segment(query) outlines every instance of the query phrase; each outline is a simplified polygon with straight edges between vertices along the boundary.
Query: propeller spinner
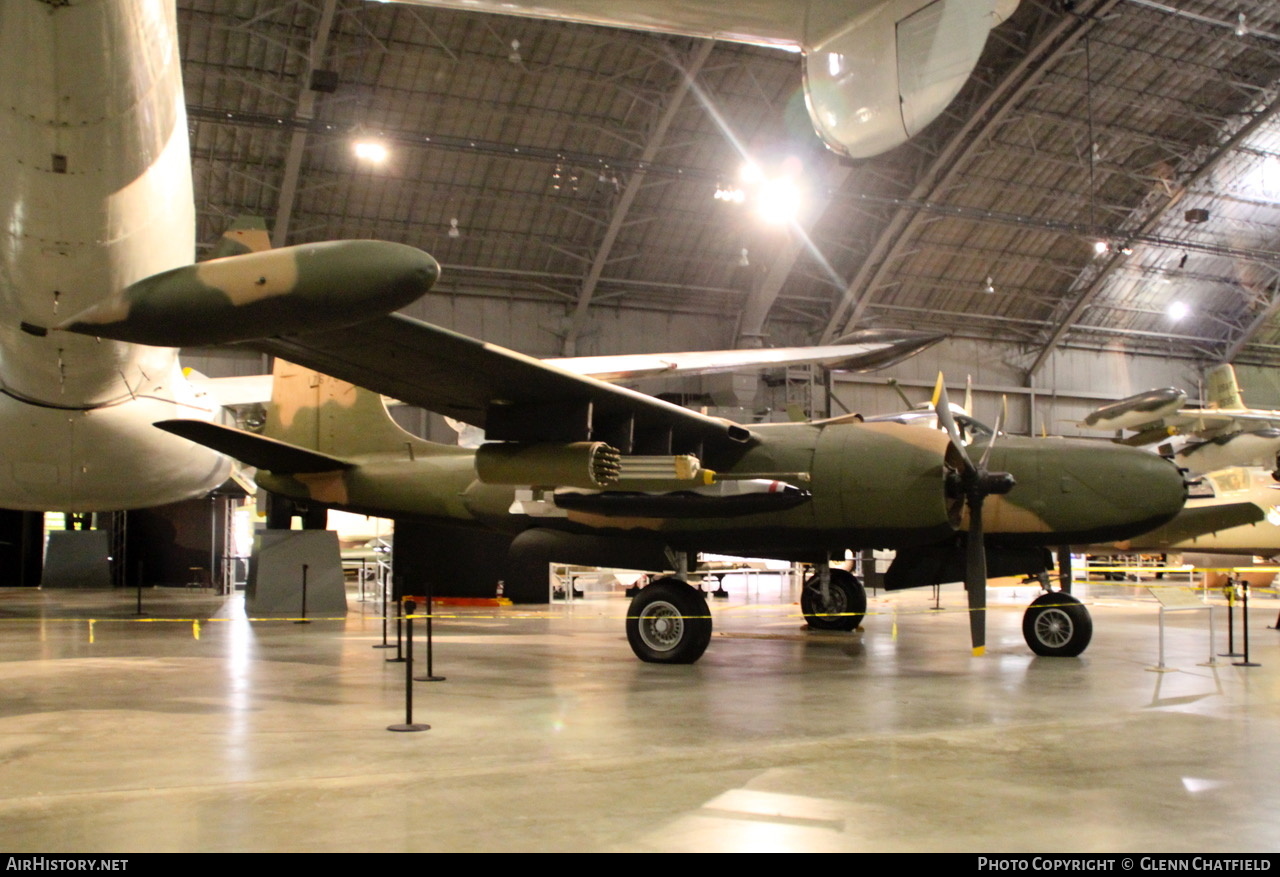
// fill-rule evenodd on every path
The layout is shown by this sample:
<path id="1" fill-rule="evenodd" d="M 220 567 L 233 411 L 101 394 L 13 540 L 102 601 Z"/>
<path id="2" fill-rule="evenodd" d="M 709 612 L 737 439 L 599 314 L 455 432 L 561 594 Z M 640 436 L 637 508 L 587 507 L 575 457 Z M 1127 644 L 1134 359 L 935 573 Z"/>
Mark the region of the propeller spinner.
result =
<path id="1" fill-rule="evenodd" d="M 995 425 L 994 433 L 977 465 L 972 462 L 952 415 L 943 376 L 939 374 L 934 393 L 933 402 L 939 423 L 947 432 L 960 464 L 948 484 L 949 492 L 968 507 L 970 520 L 966 549 L 965 587 L 968 597 L 971 637 L 974 656 L 982 655 L 985 650 L 985 623 L 987 570 L 982 511 L 986 496 L 1007 494 L 1017 483 L 1009 472 L 989 472 L 987 465 L 991 451 L 998 437 L 1004 416 L 1003 410 Z"/>

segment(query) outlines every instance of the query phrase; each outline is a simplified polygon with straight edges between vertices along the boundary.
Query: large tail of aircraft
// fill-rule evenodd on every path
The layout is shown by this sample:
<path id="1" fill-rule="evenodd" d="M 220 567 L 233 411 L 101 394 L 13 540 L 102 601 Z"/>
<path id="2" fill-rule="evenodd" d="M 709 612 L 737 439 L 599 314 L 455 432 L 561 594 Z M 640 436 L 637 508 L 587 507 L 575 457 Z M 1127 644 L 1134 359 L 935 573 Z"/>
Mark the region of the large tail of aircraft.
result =
<path id="1" fill-rule="evenodd" d="M 1239 389 L 1233 365 L 1229 363 L 1222 363 L 1207 372 L 1206 406 L 1213 409 L 1228 410 L 1237 410 L 1245 408 L 1241 393 Z"/>
<path id="2" fill-rule="evenodd" d="M 348 383 L 277 358 L 273 370 L 272 397 L 262 435 L 267 438 L 344 460 L 371 454 L 387 453 L 400 457 L 426 455 L 451 447 L 423 440 L 402 429 L 390 415 L 380 395 Z"/>

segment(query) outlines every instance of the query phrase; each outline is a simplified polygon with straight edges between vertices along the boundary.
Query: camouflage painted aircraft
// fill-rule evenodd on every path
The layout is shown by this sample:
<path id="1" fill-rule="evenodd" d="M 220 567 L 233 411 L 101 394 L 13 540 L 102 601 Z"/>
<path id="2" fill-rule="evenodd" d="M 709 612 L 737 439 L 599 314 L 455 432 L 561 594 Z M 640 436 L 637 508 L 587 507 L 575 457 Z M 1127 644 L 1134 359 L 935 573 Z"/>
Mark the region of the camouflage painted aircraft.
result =
<path id="1" fill-rule="evenodd" d="M 199 421 L 169 420 L 160 427 L 258 467 L 259 484 L 284 497 L 377 516 L 471 525 L 513 534 L 512 556 L 598 564 L 605 555 L 620 567 L 677 572 L 645 587 L 633 602 L 626 627 L 634 652 L 646 661 L 694 662 L 710 642 L 711 624 L 704 598 L 684 581 L 689 557 L 701 551 L 812 562 L 819 571 L 803 589 L 802 607 L 812 626 L 852 630 L 865 612 L 866 596 L 856 578 L 829 566 L 848 549 L 881 547 L 899 550 L 885 584 L 892 589 L 965 579 L 969 592 L 974 650 L 983 650 L 987 566 L 994 575 L 1042 572 L 1050 563 L 1046 546 L 1115 540 L 1142 533 L 1174 517 L 1186 493 L 1177 468 L 1155 455 L 1108 443 L 1007 438 L 963 446 L 943 388 L 936 409 L 946 431 L 846 417 L 821 422 L 741 425 L 705 415 L 395 313 L 337 329 L 294 330 L 262 339 L 263 321 L 222 311 L 217 320 L 188 321 L 181 303 L 169 308 L 168 323 L 181 325 L 188 343 L 205 343 L 201 331 L 305 366 L 279 372 L 266 431 L 262 436 Z M 1090 627 L 1085 607 L 1064 593 L 1032 606 L 1030 646 L 1040 654 L 1078 654 L 1087 644 Z M 389 419 L 379 393 L 485 429 L 489 442 L 474 451 L 411 437 Z M 110 323 L 87 323 L 78 330 L 130 340 L 136 319 L 129 311 L 114 311 Z M 507 578 L 509 596 L 545 601 L 545 564 L 540 578 Z M 136 331 L 150 332 L 160 310 L 140 308 Z"/>
<path id="2" fill-rule="evenodd" d="M 1207 373 L 1207 403 L 1205 407 L 1188 407 L 1186 392 L 1172 387 L 1146 391 L 1100 407 L 1089 414 L 1078 427 L 1099 430 L 1131 431 L 1132 435 L 1117 440 L 1132 446 L 1151 446 L 1195 475 L 1238 466 L 1264 466 L 1277 470 L 1277 481 L 1280 474 L 1280 411 L 1245 408 L 1232 364 L 1220 364 Z"/>

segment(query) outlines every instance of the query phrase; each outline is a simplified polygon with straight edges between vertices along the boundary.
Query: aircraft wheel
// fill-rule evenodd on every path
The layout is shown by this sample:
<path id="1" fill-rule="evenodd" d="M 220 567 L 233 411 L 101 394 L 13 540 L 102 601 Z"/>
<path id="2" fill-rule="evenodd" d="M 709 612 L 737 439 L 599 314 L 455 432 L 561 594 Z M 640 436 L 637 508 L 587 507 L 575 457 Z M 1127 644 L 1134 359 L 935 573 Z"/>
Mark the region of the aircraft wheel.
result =
<path id="1" fill-rule="evenodd" d="M 626 622 L 627 637 L 633 651 L 640 660 L 657 663 L 682 664 L 694 663 L 703 653 L 711 640 L 712 622 L 705 598 L 693 587 L 678 579 L 667 577 L 648 584 L 631 601 Z"/>
<path id="2" fill-rule="evenodd" d="M 815 574 L 804 583 L 801 596 L 801 608 L 809 627 L 813 629 L 851 631 L 857 628 L 863 619 L 867 606 L 865 590 L 857 578 L 843 569 L 830 569 L 829 598 L 825 605 L 821 595 L 819 575 Z"/>
<path id="3" fill-rule="evenodd" d="M 1035 600 L 1025 612 L 1022 626 L 1025 640 L 1034 653 L 1041 656 L 1064 657 L 1073 657 L 1082 653 L 1091 641 L 1092 631 L 1092 621 L 1086 607 L 1072 596 L 1059 591 L 1044 594 Z"/>

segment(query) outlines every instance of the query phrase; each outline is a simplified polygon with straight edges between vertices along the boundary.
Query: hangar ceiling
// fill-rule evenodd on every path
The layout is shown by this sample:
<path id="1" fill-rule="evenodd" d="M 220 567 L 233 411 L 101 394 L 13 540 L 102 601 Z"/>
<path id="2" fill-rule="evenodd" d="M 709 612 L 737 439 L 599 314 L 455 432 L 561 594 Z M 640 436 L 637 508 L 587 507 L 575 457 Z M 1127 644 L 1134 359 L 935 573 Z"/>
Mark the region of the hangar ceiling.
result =
<path id="1" fill-rule="evenodd" d="M 819 342 L 866 326 L 929 328 L 1017 345 L 1030 379 L 1056 348 L 1108 349 L 1280 365 L 1280 5 L 1267 0 L 1026 0 L 992 36 L 978 68 L 948 113 L 911 142 L 876 159 L 844 163 L 819 145 L 804 111 L 799 56 L 743 45 L 362 0 L 178 0 L 201 244 L 210 247 L 231 218 L 244 213 L 267 217 L 277 244 L 372 236 L 419 246 L 441 260 L 443 294 L 543 301 L 564 312 L 560 350 L 527 350 L 536 354 L 616 352 L 592 350 L 587 329 L 600 308 L 731 315 L 739 346 Z M 805 195 L 794 223 L 763 223 L 751 204 L 714 197 L 742 187 L 738 172 L 748 156 L 766 174 L 788 174 Z M 355 137 L 377 137 L 391 153 L 381 165 L 363 163 L 351 151 Z"/>

